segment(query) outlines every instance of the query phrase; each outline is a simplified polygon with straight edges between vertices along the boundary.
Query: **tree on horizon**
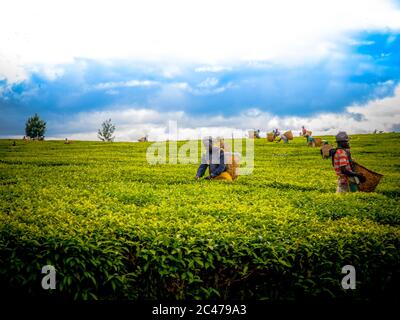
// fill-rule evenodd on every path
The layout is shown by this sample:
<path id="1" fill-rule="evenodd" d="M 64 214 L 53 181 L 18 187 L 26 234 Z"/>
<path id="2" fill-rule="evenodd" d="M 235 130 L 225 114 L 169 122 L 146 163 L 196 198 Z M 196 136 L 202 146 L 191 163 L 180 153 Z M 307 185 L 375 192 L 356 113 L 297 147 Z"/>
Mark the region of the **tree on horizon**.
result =
<path id="1" fill-rule="evenodd" d="M 45 122 L 41 119 L 37 113 L 35 113 L 35 115 L 31 117 L 26 121 L 25 130 L 25 135 L 32 139 L 44 139 L 44 135 L 46 130 L 46 122 Z"/>
<path id="2" fill-rule="evenodd" d="M 113 134 L 115 130 L 115 126 L 112 124 L 111 119 L 111 118 L 102 123 L 101 127 L 102 128 L 98 130 L 98 138 L 103 141 L 113 141 L 115 137 L 114 138 Z"/>

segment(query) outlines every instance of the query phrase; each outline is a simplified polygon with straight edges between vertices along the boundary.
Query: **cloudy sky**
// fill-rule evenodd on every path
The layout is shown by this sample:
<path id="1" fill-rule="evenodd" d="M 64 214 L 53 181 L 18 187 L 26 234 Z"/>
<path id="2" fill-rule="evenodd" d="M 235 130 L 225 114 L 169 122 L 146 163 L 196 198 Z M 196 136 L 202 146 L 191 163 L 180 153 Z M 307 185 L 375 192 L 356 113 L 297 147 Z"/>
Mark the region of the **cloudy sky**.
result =
<path id="1" fill-rule="evenodd" d="M 24 121 L 35 112 L 47 121 L 47 138 L 96 139 L 96 132 L 103 120 L 111 118 L 116 126 L 116 141 L 132 141 L 146 134 L 154 141 L 168 138 L 168 120 L 177 120 L 179 139 L 195 138 L 200 134 L 225 135 L 254 128 L 269 132 L 274 128 L 299 130 L 302 124 L 319 134 L 331 134 L 343 129 L 353 133 L 366 133 L 375 130 L 400 131 L 400 0 L 352 0 L 208 1 L 175 0 L 163 1 L 89 1 L 3 0 L 0 13 L 0 137 L 20 137 L 24 135 Z"/>

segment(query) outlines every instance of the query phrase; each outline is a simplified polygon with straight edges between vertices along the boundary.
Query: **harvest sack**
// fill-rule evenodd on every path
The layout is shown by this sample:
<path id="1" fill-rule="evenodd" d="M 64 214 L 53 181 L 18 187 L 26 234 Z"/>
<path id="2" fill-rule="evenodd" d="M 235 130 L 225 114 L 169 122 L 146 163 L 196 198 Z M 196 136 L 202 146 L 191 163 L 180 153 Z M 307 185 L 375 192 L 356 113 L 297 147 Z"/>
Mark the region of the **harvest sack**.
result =
<path id="1" fill-rule="evenodd" d="M 239 165 L 241 160 L 241 156 L 240 153 L 234 152 L 224 152 L 224 160 L 227 167 L 227 172 L 229 173 L 233 180 L 235 180 L 239 175 Z"/>
<path id="2" fill-rule="evenodd" d="M 267 139 L 269 142 L 273 142 L 275 139 L 275 137 L 273 133 L 268 133 L 267 135 Z"/>
<path id="3" fill-rule="evenodd" d="M 321 154 L 323 159 L 327 159 L 331 156 L 330 154 L 330 150 L 333 149 L 333 146 L 328 144 L 324 145 L 320 150 L 321 150 Z"/>
<path id="4" fill-rule="evenodd" d="M 383 176 L 384 175 L 380 174 L 368 169 L 361 165 L 353 161 L 353 164 L 355 172 L 363 174 L 365 176 L 366 180 L 364 183 L 360 183 L 359 186 L 359 191 L 368 192 L 373 192 L 376 188 L 380 181 Z"/>
<path id="5" fill-rule="evenodd" d="M 314 142 L 316 147 L 318 147 L 322 145 L 323 143 L 322 139 L 320 138 L 314 138 Z"/>
<path id="6" fill-rule="evenodd" d="M 226 171 L 224 172 L 223 172 L 219 175 L 214 178 L 216 180 L 222 180 L 231 181 L 233 180 L 231 175 Z"/>
<path id="7" fill-rule="evenodd" d="M 288 131 L 283 134 L 289 139 L 287 140 L 293 140 L 293 136 L 292 131 Z"/>

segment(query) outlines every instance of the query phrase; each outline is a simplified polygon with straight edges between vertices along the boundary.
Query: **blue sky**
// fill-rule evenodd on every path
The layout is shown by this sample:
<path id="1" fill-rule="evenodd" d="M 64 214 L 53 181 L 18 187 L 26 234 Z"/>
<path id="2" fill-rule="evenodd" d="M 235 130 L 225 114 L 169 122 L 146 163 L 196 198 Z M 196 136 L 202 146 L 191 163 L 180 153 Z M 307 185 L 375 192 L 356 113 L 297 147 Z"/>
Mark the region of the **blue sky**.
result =
<path id="1" fill-rule="evenodd" d="M 71 137 L 79 139 L 95 139 L 96 129 L 107 116 L 115 119 L 119 140 L 132 140 L 146 133 L 158 140 L 165 134 L 166 120 L 175 120 L 189 139 L 197 127 L 208 128 L 228 133 L 232 128 L 245 130 L 255 127 L 268 131 L 277 126 L 286 129 L 297 129 L 302 122 L 321 134 L 343 129 L 354 132 L 368 132 L 378 129 L 390 131 L 399 129 L 400 100 L 398 96 L 400 77 L 400 26 L 394 22 L 390 25 L 393 14 L 400 15 L 398 3 L 388 1 L 387 15 L 383 17 L 370 16 L 364 6 L 379 4 L 355 1 L 355 8 L 366 15 L 356 16 L 362 23 L 344 28 L 339 20 L 333 20 L 314 35 L 312 31 L 322 23 L 319 19 L 310 25 L 300 19 L 299 36 L 294 35 L 297 26 L 286 23 L 281 35 L 293 40 L 289 44 L 280 38 L 280 30 L 266 35 L 249 27 L 245 34 L 257 38 L 249 44 L 244 35 L 243 42 L 253 50 L 243 49 L 229 33 L 225 33 L 227 50 L 211 47 L 216 41 L 205 42 L 202 55 L 197 52 L 188 53 L 185 45 L 173 38 L 163 47 L 168 54 L 148 55 L 159 49 L 147 44 L 147 52 L 136 53 L 135 46 L 126 46 L 122 37 L 120 47 L 132 53 L 122 56 L 117 49 L 104 56 L 75 49 L 66 57 L 49 45 L 49 34 L 37 38 L 36 33 L 24 33 L 21 27 L 14 33 L 15 38 L 31 39 L 33 43 L 43 43 L 47 46 L 35 55 L 41 59 L 35 59 L 23 52 L 19 42 L 10 40 L 10 49 L 0 49 L 0 136 L 20 136 L 24 134 L 24 120 L 37 111 L 48 123 L 47 136 L 56 138 Z M 381 118 L 371 111 L 375 104 L 384 106 L 393 113 L 389 118 Z M 99 41 L 95 28 L 91 34 L 99 50 L 113 44 L 113 39 Z M 342 119 L 329 125 L 330 120 L 325 120 L 323 125 L 316 125 L 321 117 Z M 156 26 L 147 36 L 159 40 Z M 61 29 L 65 37 L 75 35 L 73 31 Z M 3 28 L 3 36 L 12 39 L 13 33 L 5 33 Z M 214 31 L 210 30 L 198 31 L 198 36 Z M 146 45 L 146 29 L 141 36 Z M 245 57 L 234 56 L 237 51 Z M 322 17 L 328 13 L 320 11 Z M 283 8 L 274 8 L 280 12 Z"/>

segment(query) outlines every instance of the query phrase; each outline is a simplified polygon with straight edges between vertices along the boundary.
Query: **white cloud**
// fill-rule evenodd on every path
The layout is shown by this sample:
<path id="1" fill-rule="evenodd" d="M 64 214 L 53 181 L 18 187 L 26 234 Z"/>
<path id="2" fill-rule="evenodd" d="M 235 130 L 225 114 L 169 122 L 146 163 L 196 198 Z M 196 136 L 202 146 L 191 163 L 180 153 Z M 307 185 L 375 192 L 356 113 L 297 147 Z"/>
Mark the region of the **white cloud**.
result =
<path id="1" fill-rule="evenodd" d="M 40 74 L 45 76 L 48 80 L 53 81 L 58 78 L 62 76 L 64 73 L 64 69 L 59 66 L 49 65 L 43 65 L 39 67 L 35 66 L 28 71 L 33 72 L 40 73 Z"/>
<path id="2" fill-rule="evenodd" d="M 225 85 L 218 86 L 219 80 L 213 77 L 209 77 L 198 84 L 197 86 L 193 87 L 187 83 L 183 82 L 172 83 L 168 86 L 171 88 L 178 89 L 184 91 L 190 92 L 191 94 L 198 95 L 202 95 L 217 94 L 223 92 L 227 89 L 231 88 L 235 88 L 238 86 L 230 82 Z"/>
<path id="3" fill-rule="evenodd" d="M 174 88 L 185 90 L 186 90 L 190 89 L 190 85 L 186 82 L 177 82 L 175 83 L 171 83 L 170 86 Z"/>
<path id="4" fill-rule="evenodd" d="M 197 85 L 201 88 L 206 88 L 215 87 L 219 83 L 218 79 L 217 79 L 213 77 L 210 77 L 206 79 Z"/>
<path id="5" fill-rule="evenodd" d="M 177 61 L 197 62 L 215 66 L 229 64 L 233 61 L 268 60 L 280 63 L 296 63 L 318 59 L 341 49 L 339 43 L 345 40 L 348 32 L 375 30 L 400 30 L 400 11 L 391 0 L 339 0 L 331 1 L 309 0 L 300 1 L 292 0 L 268 1 L 260 0 L 218 1 L 206 0 L 202 1 L 158 0 L 139 1 L 123 0 L 100 0 L 95 2 L 74 0 L 53 1 L 49 0 L 4 0 L 0 14 L 0 75 L 12 81 L 17 81 L 24 77 L 25 67 L 34 64 L 55 64 L 71 62 L 76 57 L 96 59 L 134 59 L 160 62 Z M 166 69 L 165 75 L 170 76 L 180 70 Z"/>
<path id="6" fill-rule="evenodd" d="M 107 90 L 105 93 L 109 95 L 118 95 L 119 93 L 119 91 L 112 89 L 111 90 Z"/>
<path id="7" fill-rule="evenodd" d="M 173 63 L 175 64 L 167 64 L 167 66 L 164 62 L 162 65 L 162 73 L 165 78 L 172 78 L 176 76 L 181 74 L 182 72 L 181 68 L 177 65 L 177 62 Z"/>
<path id="8" fill-rule="evenodd" d="M 229 71 L 233 69 L 230 67 L 215 65 L 206 65 L 208 66 L 203 66 L 195 68 L 195 72 L 207 72 L 216 73 L 224 71 Z"/>
<path id="9" fill-rule="evenodd" d="M 387 39 L 387 43 L 389 44 L 395 41 L 396 40 L 396 36 L 392 35 Z"/>
<path id="10" fill-rule="evenodd" d="M 159 84 L 157 81 L 147 80 L 131 80 L 127 81 L 115 82 L 110 82 L 100 83 L 96 85 L 93 86 L 94 89 L 104 90 L 105 89 L 111 89 L 121 87 L 146 87 L 155 86 Z"/>
<path id="11" fill-rule="evenodd" d="M 313 131 L 315 135 L 330 135 L 342 130 L 352 133 L 370 133 L 375 130 L 391 131 L 400 125 L 400 85 L 395 90 L 394 96 L 371 101 L 364 105 L 347 107 L 345 112 L 336 114 L 332 113 L 318 114 L 308 117 L 281 117 L 263 112 L 255 108 L 249 109 L 237 115 L 229 117 L 219 115 L 212 117 L 200 116 L 189 116 L 183 112 L 162 112 L 146 109 L 124 107 L 119 109 L 100 112 L 85 112 L 78 114 L 68 121 L 62 121 L 48 122 L 52 130 L 63 133 L 53 136 L 57 138 L 64 138 L 88 140 L 97 140 L 96 132 L 102 122 L 110 117 L 116 126 L 116 141 L 135 141 L 148 133 L 150 140 L 164 140 L 168 138 L 168 121 L 173 120 L 178 121 L 178 139 L 194 139 L 209 135 L 230 137 L 234 131 L 235 137 L 246 134 L 249 129 L 261 129 L 264 135 L 275 128 L 282 130 L 293 130 L 294 134 L 300 131 L 301 126 L 304 125 Z"/>

